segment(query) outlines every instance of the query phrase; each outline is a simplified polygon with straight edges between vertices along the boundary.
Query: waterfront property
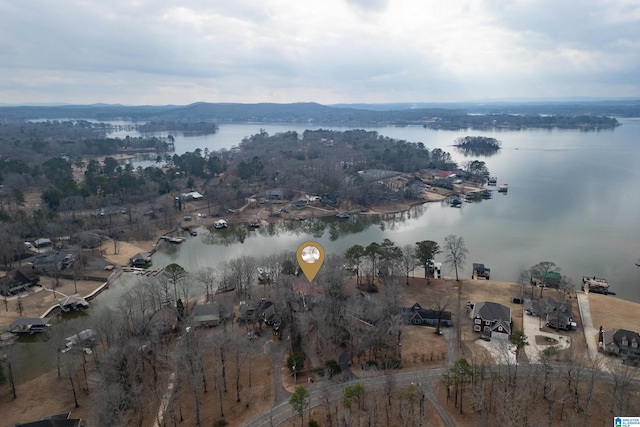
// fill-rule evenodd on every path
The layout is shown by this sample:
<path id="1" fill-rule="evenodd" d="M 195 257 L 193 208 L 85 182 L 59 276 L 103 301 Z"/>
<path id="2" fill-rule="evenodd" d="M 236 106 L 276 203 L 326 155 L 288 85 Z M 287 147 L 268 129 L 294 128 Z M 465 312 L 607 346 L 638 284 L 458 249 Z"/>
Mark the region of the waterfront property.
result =
<path id="1" fill-rule="evenodd" d="M 223 219 L 220 219 L 214 222 L 214 228 L 217 229 L 225 229 L 228 227 L 228 223 L 227 221 Z"/>
<path id="2" fill-rule="evenodd" d="M 4 277 L 0 278 L 0 295 L 5 296 L 10 296 L 18 294 L 25 291 L 28 291 L 30 287 L 37 285 L 40 281 L 40 277 L 36 269 L 34 269 L 32 265 L 25 265 L 9 271 Z"/>
<path id="3" fill-rule="evenodd" d="M 600 327 L 599 336 L 599 348 L 604 351 L 605 354 L 614 355 L 622 358 L 625 363 L 635 365 L 640 364 L 640 336 L 638 332 L 622 329 L 616 329 L 607 331 L 603 331 Z"/>
<path id="4" fill-rule="evenodd" d="M 472 279 L 475 279 L 484 278 L 488 280 L 490 279 L 490 268 L 485 266 L 483 263 L 473 263 L 473 268 Z"/>
<path id="5" fill-rule="evenodd" d="M 31 334 L 43 332 L 47 330 L 50 326 L 51 317 L 45 317 L 43 318 L 20 318 L 11 323 L 9 328 L 10 332 L 17 334 Z"/>
<path id="6" fill-rule="evenodd" d="M 592 277 L 582 277 L 582 287 L 585 292 L 590 292 L 604 294 L 606 295 L 610 293 L 609 288 L 609 284 L 607 280 L 602 278 L 598 278 L 594 276 Z"/>
<path id="7" fill-rule="evenodd" d="M 65 296 L 59 299 L 61 311 L 67 312 L 74 311 L 80 309 L 85 309 L 89 307 L 89 303 L 83 297 L 78 294 L 73 294 L 75 295 Z"/>
<path id="8" fill-rule="evenodd" d="M 570 301 L 556 301 L 552 298 L 547 296 L 538 300 L 526 300 L 524 304 L 524 309 L 526 314 L 541 317 L 545 322 L 548 327 L 556 329 L 569 330 L 574 329 L 576 325 L 572 318 L 572 305 Z"/>
<path id="9" fill-rule="evenodd" d="M 151 253 L 146 252 L 142 252 L 137 254 L 130 258 L 130 264 L 135 267 L 147 267 L 152 264 Z"/>
<path id="10" fill-rule="evenodd" d="M 486 301 L 484 302 L 478 302 L 474 304 L 471 316 L 473 323 L 473 330 L 491 338 L 510 339 L 512 325 L 510 308 L 501 304 L 493 302 Z"/>

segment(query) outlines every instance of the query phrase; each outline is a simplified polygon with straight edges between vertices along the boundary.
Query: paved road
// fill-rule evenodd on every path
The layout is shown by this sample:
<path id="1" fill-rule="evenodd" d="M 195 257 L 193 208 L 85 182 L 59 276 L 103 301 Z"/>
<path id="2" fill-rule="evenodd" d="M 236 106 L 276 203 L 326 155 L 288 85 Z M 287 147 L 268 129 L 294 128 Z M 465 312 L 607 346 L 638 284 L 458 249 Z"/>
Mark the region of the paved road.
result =
<path id="1" fill-rule="evenodd" d="M 378 390 L 383 389 L 388 380 L 385 375 L 376 377 L 364 378 L 335 384 L 330 383 L 327 389 L 327 383 L 315 383 L 310 390 L 310 401 L 309 410 L 324 404 L 328 395 L 331 402 L 342 398 L 345 387 L 355 384 L 361 384 L 368 390 Z M 396 386 L 407 386 L 411 384 L 420 384 L 423 388 L 426 397 L 432 402 L 443 419 L 444 424 L 449 427 L 455 426 L 445 409 L 441 407 L 431 390 L 432 385 L 440 379 L 446 368 L 409 372 L 403 372 L 391 375 Z M 278 425 L 296 416 L 287 400 L 274 406 L 272 410 L 247 424 L 250 427 L 262 427 Z"/>

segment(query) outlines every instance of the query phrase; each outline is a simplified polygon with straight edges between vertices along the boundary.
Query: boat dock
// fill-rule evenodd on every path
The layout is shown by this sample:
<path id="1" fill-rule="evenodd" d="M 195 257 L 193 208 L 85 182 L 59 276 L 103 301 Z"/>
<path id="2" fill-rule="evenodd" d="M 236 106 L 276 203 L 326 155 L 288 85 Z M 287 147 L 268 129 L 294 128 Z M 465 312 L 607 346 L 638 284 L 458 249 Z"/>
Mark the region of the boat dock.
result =
<path id="1" fill-rule="evenodd" d="M 606 295 L 614 293 L 609 290 L 609 285 L 607 280 L 602 278 L 584 276 L 582 279 L 582 288 L 586 294 L 589 292 L 602 294 Z"/>

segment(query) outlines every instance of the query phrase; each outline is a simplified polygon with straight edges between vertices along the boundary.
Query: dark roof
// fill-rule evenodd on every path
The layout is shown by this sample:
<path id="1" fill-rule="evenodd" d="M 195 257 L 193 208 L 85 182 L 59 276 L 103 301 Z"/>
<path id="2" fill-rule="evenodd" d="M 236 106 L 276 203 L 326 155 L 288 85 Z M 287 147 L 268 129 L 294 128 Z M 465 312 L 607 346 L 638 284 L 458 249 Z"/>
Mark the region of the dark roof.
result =
<path id="1" fill-rule="evenodd" d="M 193 322 L 211 322 L 220 321 L 220 306 L 217 304 L 198 304 L 193 307 Z"/>
<path id="2" fill-rule="evenodd" d="M 613 338 L 618 345 L 620 345 L 625 337 L 629 342 L 633 342 L 634 340 L 640 344 L 640 335 L 636 332 L 628 330 L 623 329 L 619 329 L 614 332 L 613 337 Z"/>
<path id="3" fill-rule="evenodd" d="M 13 328 L 19 326 L 44 326 L 50 323 L 52 317 L 46 317 L 44 318 L 20 318 L 11 323 L 10 328 Z"/>
<path id="4" fill-rule="evenodd" d="M 70 412 L 65 413 L 57 414 L 42 418 L 42 420 L 19 424 L 15 424 L 15 427 L 80 427 L 82 419 L 70 418 Z"/>
<path id="5" fill-rule="evenodd" d="M 412 317 L 417 314 L 423 319 L 432 319 L 436 320 L 439 318 L 442 320 L 451 320 L 451 312 L 447 311 L 441 311 L 429 309 L 423 309 L 417 302 L 411 307 L 407 310 L 410 312 Z"/>
<path id="6" fill-rule="evenodd" d="M 475 303 L 473 313 L 473 317 L 478 316 L 485 320 L 502 320 L 506 322 L 511 322 L 511 312 L 510 308 L 498 303 L 486 301 L 487 302 L 481 302 Z"/>
<path id="7" fill-rule="evenodd" d="M 130 258 L 131 261 L 137 260 L 140 260 L 145 261 L 150 259 L 151 253 L 147 252 L 136 253 L 133 257 Z"/>
<path id="8" fill-rule="evenodd" d="M 194 306 L 193 312 L 194 320 L 199 317 L 215 315 L 215 316 L 219 316 L 220 309 L 218 304 L 212 303 L 214 304 L 199 304 Z"/>

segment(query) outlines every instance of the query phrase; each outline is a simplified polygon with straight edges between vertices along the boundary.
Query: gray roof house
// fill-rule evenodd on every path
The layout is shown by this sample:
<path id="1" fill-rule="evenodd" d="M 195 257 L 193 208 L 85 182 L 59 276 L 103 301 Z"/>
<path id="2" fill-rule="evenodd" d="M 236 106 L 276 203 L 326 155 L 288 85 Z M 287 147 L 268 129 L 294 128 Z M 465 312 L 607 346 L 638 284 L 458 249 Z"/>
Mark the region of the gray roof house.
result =
<path id="1" fill-rule="evenodd" d="M 510 339 L 512 325 L 511 318 L 511 308 L 498 303 L 485 301 L 487 302 L 478 302 L 474 304 L 473 310 L 471 316 L 473 323 L 473 330 L 487 336 L 494 338 L 505 339 Z"/>
<path id="2" fill-rule="evenodd" d="M 542 317 L 549 327 L 557 329 L 568 330 L 572 329 L 575 325 L 572 318 L 572 305 L 571 301 L 557 301 L 552 298 L 547 296 L 539 300 L 526 300 L 524 304 L 524 309 L 526 314 Z"/>
<path id="3" fill-rule="evenodd" d="M 599 344 L 600 348 L 607 354 L 615 355 L 621 357 L 625 363 L 636 365 L 640 364 L 640 335 L 636 332 L 623 329 L 617 329 L 606 331 L 604 331 L 600 330 Z"/>
<path id="4" fill-rule="evenodd" d="M 429 309 L 423 309 L 417 302 L 412 306 L 405 310 L 407 317 L 405 318 L 407 322 L 416 325 L 423 325 L 436 326 L 439 320 L 441 326 L 445 326 L 449 327 L 452 326 L 452 319 L 451 312 L 447 311 L 441 311 Z"/>

